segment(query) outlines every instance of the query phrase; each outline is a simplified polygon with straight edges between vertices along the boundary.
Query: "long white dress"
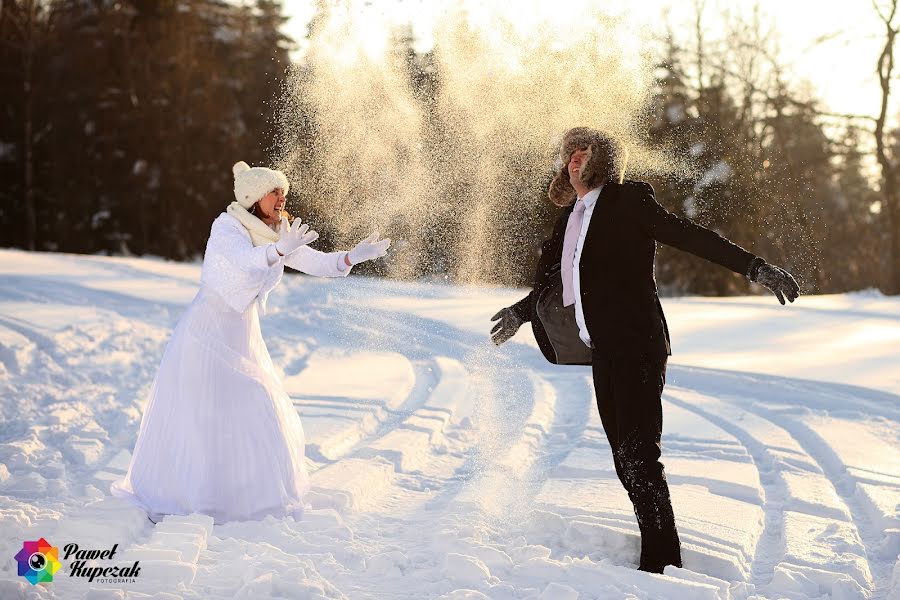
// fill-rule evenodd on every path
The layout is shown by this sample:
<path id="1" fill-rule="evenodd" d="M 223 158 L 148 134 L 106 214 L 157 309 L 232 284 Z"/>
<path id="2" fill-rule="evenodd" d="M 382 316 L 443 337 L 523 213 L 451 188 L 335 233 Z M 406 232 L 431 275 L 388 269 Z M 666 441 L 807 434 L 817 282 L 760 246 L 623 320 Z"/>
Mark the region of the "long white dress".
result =
<path id="1" fill-rule="evenodd" d="M 322 253 L 306 246 L 286 257 L 279 257 L 272 244 L 253 247 L 248 230 L 234 217 L 224 212 L 213 222 L 202 267 L 200 289 L 174 329 L 153 382 L 127 475 L 111 484 L 110 493 L 142 507 L 155 522 L 165 514 L 188 514 L 196 512 L 212 516 L 216 525 L 235 520 L 256 520 L 268 515 L 302 517 L 309 477 L 304 463 L 305 437 L 301 420 L 283 386 L 261 335 L 259 313 L 264 312 L 269 292 L 280 282 L 285 265 L 315 276 L 335 277 L 348 275 L 350 268 L 338 269 L 344 252 Z"/>

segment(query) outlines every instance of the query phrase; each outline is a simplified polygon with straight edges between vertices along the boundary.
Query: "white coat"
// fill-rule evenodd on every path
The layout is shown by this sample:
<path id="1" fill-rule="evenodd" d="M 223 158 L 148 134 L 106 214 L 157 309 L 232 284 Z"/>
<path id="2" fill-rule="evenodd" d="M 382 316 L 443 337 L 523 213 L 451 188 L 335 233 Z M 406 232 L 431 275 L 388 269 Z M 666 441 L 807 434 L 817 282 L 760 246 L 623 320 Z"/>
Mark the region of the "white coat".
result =
<path id="1" fill-rule="evenodd" d="M 285 265 L 312 275 L 328 277 L 346 276 L 351 268 L 339 269 L 344 252 L 324 253 L 305 246 L 285 258 L 277 255 L 272 244 L 253 246 L 247 229 L 233 216 L 225 212 L 213 221 L 202 267 L 200 289 L 176 325 L 151 388 L 127 475 L 111 484 L 111 493 L 144 509 L 155 522 L 165 514 L 203 513 L 212 516 L 216 525 L 233 520 L 256 520 L 268 515 L 301 517 L 309 478 L 304 464 L 305 438 L 301 420 L 283 387 L 261 335 L 259 313 L 264 312 L 269 292 L 281 281 Z"/>

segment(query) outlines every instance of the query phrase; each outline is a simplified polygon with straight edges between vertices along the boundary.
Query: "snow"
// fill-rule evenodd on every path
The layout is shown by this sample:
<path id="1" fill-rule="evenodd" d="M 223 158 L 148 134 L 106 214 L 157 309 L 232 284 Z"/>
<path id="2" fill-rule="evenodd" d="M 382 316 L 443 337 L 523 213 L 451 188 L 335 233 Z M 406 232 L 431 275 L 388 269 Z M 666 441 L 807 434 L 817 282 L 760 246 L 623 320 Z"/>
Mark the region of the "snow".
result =
<path id="1" fill-rule="evenodd" d="M 687 117 L 683 107 L 680 105 L 672 105 L 666 108 L 666 113 L 668 121 L 673 124 L 677 124 L 685 120 Z"/>
<path id="2" fill-rule="evenodd" d="M 695 191 L 700 191 L 714 184 L 727 182 L 730 178 L 733 172 L 732 168 L 725 161 L 718 161 L 707 170 L 703 174 L 695 185 Z"/>
<path id="3" fill-rule="evenodd" d="M 683 204 L 683 209 L 686 216 L 690 219 L 696 218 L 699 212 L 698 204 L 696 198 L 692 196 L 689 196 L 684 199 Z"/>
<path id="4" fill-rule="evenodd" d="M 291 275 L 272 293 L 262 326 L 268 346 L 304 424 L 312 489 L 305 517 L 214 525 L 206 515 L 170 516 L 154 527 L 141 511 L 109 495 L 109 484 L 127 468 L 149 387 L 172 328 L 198 288 L 200 264 L 0 250 L 0 542 L 7 558 L 0 569 L 1 598 L 369 598 L 518 599 L 667 598 L 715 600 L 900 598 L 900 300 L 871 292 L 802 298 L 784 307 L 772 297 L 662 299 L 674 341 L 664 396 L 663 456 L 683 547 L 684 567 L 656 575 L 636 571 L 640 541 L 630 502 L 618 481 L 595 405 L 589 368 L 546 364 L 527 327 L 498 350 L 487 339 L 492 313 L 522 296 L 523 290 L 382 281 L 358 276 L 340 282 Z M 119 548 L 112 561 L 93 561 L 99 566 L 140 564 L 140 575 L 125 584 L 69 576 L 67 560 L 52 583 L 35 587 L 16 574 L 14 557 L 24 541 L 41 537 L 60 547 L 71 541 L 86 549 Z"/>

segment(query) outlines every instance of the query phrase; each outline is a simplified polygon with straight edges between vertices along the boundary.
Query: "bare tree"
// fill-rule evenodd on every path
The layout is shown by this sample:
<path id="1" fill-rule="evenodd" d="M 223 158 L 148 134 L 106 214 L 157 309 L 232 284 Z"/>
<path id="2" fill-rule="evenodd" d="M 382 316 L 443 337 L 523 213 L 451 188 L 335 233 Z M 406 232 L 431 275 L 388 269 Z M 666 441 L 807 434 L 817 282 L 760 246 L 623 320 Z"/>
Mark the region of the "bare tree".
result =
<path id="1" fill-rule="evenodd" d="M 697 50 L 696 55 L 697 81 L 698 91 L 702 93 L 704 86 L 704 77 L 703 66 L 704 50 L 703 43 L 704 39 L 703 16 L 706 4 L 706 0 L 694 0 L 695 22 L 695 33 Z"/>
<path id="2" fill-rule="evenodd" d="M 35 126 L 34 103 L 35 65 L 38 53 L 47 34 L 46 11 L 46 3 L 38 0 L 26 0 L 22 2 L 0 2 L 0 14 L 12 27 L 13 35 L 3 41 L 17 50 L 21 58 L 22 80 L 23 169 L 25 225 L 25 244 L 30 251 L 36 248 L 36 219 L 34 177 L 35 170 L 34 166 Z"/>
<path id="3" fill-rule="evenodd" d="M 888 154 L 886 135 L 886 122 L 891 90 L 891 82 L 894 66 L 894 43 L 900 27 L 898 16 L 898 0 L 891 0 L 884 6 L 873 0 L 873 7 L 884 25 L 885 29 L 884 45 L 877 61 L 877 69 L 881 90 L 881 107 L 875 122 L 876 155 L 881 170 L 882 188 L 882 211 L 885 217 L 889 239 L 888 274 L 883 290 L 886 294 L 900 294 L 900 205 L 897 188 L 897 171 L 898 167 L 896 159 Z"/>

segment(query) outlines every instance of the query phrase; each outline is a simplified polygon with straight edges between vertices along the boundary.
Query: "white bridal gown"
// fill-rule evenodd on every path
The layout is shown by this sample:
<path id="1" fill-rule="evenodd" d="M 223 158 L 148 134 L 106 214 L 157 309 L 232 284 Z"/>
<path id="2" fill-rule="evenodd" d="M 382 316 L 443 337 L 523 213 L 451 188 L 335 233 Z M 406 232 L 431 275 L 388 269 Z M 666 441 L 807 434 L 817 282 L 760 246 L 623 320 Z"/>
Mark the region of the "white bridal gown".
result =
<path id="1" fill-rule="evenodd" d="M 256 520 L 268 515 L 301 517 L 309 478 L 305 466 L 305 437 L 300 418 L 283 387 L 261 335 L 259 311 L 265 312 L 267 295 L 281 280 L 285 264 L 307 274 L 329 277 L 346 276 L 351 268 L 338 269 L 345 252 L 323 253 L 305 246 L 287 257 L 279 257 L 272 244 L 253 247 L 248 230 L 234 217 L 224 212 L 213 222 L 201 271 L 201 288 L 175 327 L 153 382 L 127 475 L 111 484 L 111 494 L 141 506 L 155 522 L 165 514 L 202 513 L 213 517 L 216 524 L 234 520 Z"/>

